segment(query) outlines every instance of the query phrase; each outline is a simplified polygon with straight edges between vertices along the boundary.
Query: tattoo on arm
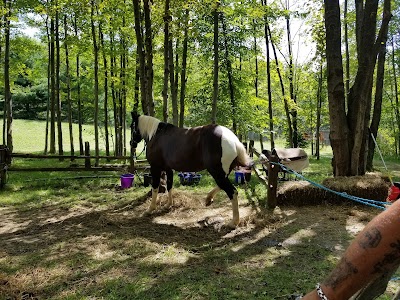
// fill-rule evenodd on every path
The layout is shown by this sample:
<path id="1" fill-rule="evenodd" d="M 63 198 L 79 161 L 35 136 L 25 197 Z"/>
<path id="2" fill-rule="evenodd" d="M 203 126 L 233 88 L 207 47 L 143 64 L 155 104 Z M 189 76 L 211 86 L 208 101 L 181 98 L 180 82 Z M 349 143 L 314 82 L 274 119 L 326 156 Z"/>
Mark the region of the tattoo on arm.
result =
<path id="1" fill-rule="evenodd" d="M 356 266 L 355 266 L 349 261 L 344 257 L 343 257 L 336 268 L 333 271 L 330 275 L 325 281 L 325 285 L 329 286 L 333 289 L 335 289 L 338 285 L 344 281 L 352 275 L 358 273 L 358 270 Z"/>
<path id="2" fill-rule="evenodd" d="M 395 264 L 400 262 L 400 240 L 397 240 L 397 241 L 390 244 L 390 247 L 393 248 L 386 253 L 385 253 L 383 258 L 380 262 L 376 263 L 372 272 L 372 274 L 382 273 L 385 272 L 390 269 L 390 267 L 394 265 Z"/>
<path id="3" fill-rule="evenodd" d="M 375 248 L 379 245 L 382 239 L 382 237 L 381 233 L 376 227 L 372 228 L 368 231 L 364 233 L 359 242 L 359 244 L 362 249 Z"/>

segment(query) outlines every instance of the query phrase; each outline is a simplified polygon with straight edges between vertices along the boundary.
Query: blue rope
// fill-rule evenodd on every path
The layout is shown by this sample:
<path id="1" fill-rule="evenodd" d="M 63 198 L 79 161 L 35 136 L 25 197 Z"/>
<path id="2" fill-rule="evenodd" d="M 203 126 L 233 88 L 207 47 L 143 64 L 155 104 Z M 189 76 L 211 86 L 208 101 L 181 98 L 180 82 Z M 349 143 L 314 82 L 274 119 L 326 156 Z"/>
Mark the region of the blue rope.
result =
<path id="1" fill-rule="evenodd" d="M 298 177 L 312 184 L 317 187 L 329 192 L 331 192 L 335 194 L 348 199 L 380 209 L 384 210 L 387 208 L 383 205 L 389 205 L 392 203 L 388 202 L 385 202 L 367 199 L 362 198 L 350 195 L 344 192 L 338 192 L 330 189 L 322 185 L 312 181 L 306 178 L 302 175 L 284 165 L 280 163 L 274 162 L 269 162 L 276 165 L 279 165 L 283 171 L 293 174 Z"/>

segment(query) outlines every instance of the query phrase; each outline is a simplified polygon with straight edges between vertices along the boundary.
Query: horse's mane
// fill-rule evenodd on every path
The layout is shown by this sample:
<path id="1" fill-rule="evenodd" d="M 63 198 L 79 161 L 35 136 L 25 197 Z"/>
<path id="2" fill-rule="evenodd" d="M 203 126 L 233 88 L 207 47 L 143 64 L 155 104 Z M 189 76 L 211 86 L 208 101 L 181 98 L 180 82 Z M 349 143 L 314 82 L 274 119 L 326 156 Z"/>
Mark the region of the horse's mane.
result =
<path id="1" fill-rule="evenodd" d="M 148 140 L 152 140 L 151 139 L 155 134 L 158 128 L 158 126 L 160 122 L 161 121 L 153 117 L 145 115 L 140 115 L 139 118 L 138 126 L 140 133 L 142 137 Z"/>

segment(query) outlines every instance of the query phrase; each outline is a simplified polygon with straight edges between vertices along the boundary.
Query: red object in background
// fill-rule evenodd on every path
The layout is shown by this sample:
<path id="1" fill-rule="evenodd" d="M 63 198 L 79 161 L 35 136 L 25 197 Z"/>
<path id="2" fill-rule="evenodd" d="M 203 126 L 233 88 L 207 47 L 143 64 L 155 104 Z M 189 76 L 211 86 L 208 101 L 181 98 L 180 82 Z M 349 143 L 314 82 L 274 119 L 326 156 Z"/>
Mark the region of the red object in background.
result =
<path id="1" fill-rule="evenodd" d="M 393 202 L 400 198 L 400 187 L 398 182 L 395 183 L 390 187 L 389 194 L 386 201 Z"/>

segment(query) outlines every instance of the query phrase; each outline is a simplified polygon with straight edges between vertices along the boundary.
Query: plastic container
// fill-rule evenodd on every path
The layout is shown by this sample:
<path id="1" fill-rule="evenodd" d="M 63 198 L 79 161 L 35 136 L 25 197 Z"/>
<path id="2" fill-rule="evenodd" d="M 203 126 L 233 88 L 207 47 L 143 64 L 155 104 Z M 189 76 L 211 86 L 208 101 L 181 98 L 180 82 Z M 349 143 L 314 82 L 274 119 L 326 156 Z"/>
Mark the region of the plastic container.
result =
<path id="1" fill-rule="evenodd" d="M 235 171 L 235 183 L 238 184 L 243 184 L 245 181 L 245 177 L 243 172 L 239 171 Z"/>
<path id="2" fill-rule="evenodd" d="M 128 188 L 132 187 L 134 179 L 134 174 L 127 173 L 120 176 L 121 184 L 121 188 L 125 189 Z"/>

